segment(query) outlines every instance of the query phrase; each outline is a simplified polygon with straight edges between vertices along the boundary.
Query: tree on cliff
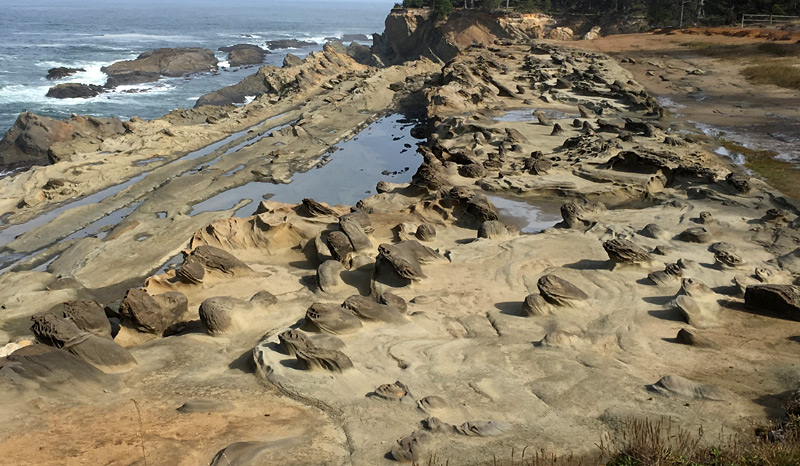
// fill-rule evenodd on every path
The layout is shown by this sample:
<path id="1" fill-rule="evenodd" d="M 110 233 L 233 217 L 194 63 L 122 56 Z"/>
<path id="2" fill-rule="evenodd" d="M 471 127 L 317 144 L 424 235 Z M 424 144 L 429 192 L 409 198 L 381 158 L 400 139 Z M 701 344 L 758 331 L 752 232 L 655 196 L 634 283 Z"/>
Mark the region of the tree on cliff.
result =
<path id="1" fill-rule="evenodd" d="M 433 0 L 433 5 L 432 10 L 437 19 L 446 19 L 449 14 L 451 13 L 454 8 L 450 0 Z"/>

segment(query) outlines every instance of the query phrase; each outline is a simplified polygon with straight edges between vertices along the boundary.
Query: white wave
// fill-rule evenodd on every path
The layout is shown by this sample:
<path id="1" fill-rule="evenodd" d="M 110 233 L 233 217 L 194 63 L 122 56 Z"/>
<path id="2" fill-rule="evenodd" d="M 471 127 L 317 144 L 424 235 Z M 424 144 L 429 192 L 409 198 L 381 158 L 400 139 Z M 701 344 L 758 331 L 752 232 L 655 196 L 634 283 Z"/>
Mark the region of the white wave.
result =
<path id="1" fill-rule="evenodd" d="M 325 38 L 330 36 L 328 35 L 324 35 L 322 36 L 314 36 L 306 38 L 305 40 L 317 43 L 318 44 L 323 44 L 326 42 Z M 336 36 L 339 37 L 341 36 Z"/>
<path id="2" fill-rule="evenodd" d="M 218 67 L 223 68 L 228 68 L 230 67 L 230 63 L 226 60 L 219 61 L 218 66 Z"/>
<path id="3" fill-rule="evenodd" d="M 20 103 L 34 106 L 42 104 L 46 104 L 49 106 L 80 106 L 97 101 L 102 97 L 82 98 L 57 99 L 46 97 L 49 87 L 48 85 L 40 86 L 15 84 L 0 87 L 0 103 Z"/>
<path id="4" fill-rule="evenodd" d="M 694 121 L 688 120 L 687 122 L 693 125 L 703 132 L 706 135 L 715 139 L 719 139 L 727 133 L 713 126 Z"/>
<path id="5" fill-rule="evenodd" d="M 788 162 L 797 163 L 800 161 L 800 156 L 799 158 L 797 154 L 785 153 L 780 153 L 774 157 L 774 159 Z"/>
<path id="6" fill-rule="evenodd" d="M 658 97 L 658 100 L 661 105 L 671 110 L 677 110 L 685 108 L 685 105 L 680 104 L 675 102 L 671 99 L 667 97 Z"/>
<path id="7" fill-rule="evenodd" d="M 80 71 L 72 75 L 56 81 L 60 81 L 77 82 L 87 84 L 103 85 L 107 79 L 107 75 L 101 71 L 102 67 L 110 64 L 112 62 L 75 62 L 73 63 L 48 61 L 36 63 L 36 66 L 46 69 L 61 67 L 84 69 L 86 71 Z"/>
<path id="8" fill-rule="evenodd" d="M 117 34 L 110 34 L 94 35 L 95 38 L 124 41 L 138 41 L 142 42 L 165 41 L 170 41 L 175 42 L 179 41 L 186 42 L 199 40 L 195 37 L 182 35 L 161 35 L 151 34 L 129 33 L 121 33 Z"/>
<path id="9" fill-rule="evenodd" d="M 163 80 L 158 82 L 118 86 L 114 90 L 107 93 L 105 95 L 110 96 L 121 97 L 134 96 L 137 94 L 145 93 L 149 95 L 168 93 L 177 88 L 175 85 Z"/>
<path id="10" fill-rule="evenodd" d="M 254 101 L 256 97 L 255 95 L 248 95 L 244 97 L 245 102 L 244 103 L 245 105 L 250 103 Z"/>
<path id="11" fill-rule="evenodd" d="M 719 155 L 729 158 L 734 164 L 739 165 L 743 165 L 746 163 L 746 159 L 743 154 L 729 151 L 727 148 L 720 146 L 714 152 Z"/>
<path id="12" fill-rule="evenodd" d="M 11 85 L 0 86 L 0 103 L 6 103 L 29 102 L 38 102 L 43 100 L 49 87 L 45 86 L 32 86 L 20 84 L 11 84 Z"/>

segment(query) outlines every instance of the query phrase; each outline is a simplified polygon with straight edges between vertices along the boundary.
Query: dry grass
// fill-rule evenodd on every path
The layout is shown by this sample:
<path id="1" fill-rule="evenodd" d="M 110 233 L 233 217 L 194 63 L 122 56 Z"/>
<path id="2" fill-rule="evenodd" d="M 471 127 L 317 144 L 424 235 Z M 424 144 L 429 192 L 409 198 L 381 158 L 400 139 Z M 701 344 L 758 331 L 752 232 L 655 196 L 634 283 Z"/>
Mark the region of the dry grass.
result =
<path id="1" fill-rule="evenodd" d="M 787 421 L 777 426 L 768 426 L 757 429 L 754 435 L 741 437 L 731 436 L 727 438 L 721 436 L 712 442 L 705 438 L 702 428 L 695 432 L 675 427 L 671 421 L 663 419 L 657 421 L 630 419 L 615 433 L 604 436 L 598 445 L 598 453 L 593 457 L 578 458 L 571 456 L 559 456 L 531 449 L 515 450 L 482 464 L 482 466 L 708 466 L 800 466 L 800 417 L 790 416 Z M 428 460 L 413 464 L 417 466 L 451 466 L 449 460 L 431 456 Z"/>
<path id="2" fill-rule="evenodd" d="M 700 40 L 681 42 L 679 45 L 692 50 L 699 55 L 722 59 L 736 60 L 742 62 L 745 58 L 751 65 L 742 70 L 743 77 L 756 84 L 770 84 L 791 89 L 800 89 L 800 67 L 796 66 L 796 58 L 800 56 L 800 43 L 785 43 L 765 42 L 757 44 L 726 45 Z"/>
<path id="3" fill-rule="evenodd" d="M 766 63 L 747 67 L 742 70 L 742 74 L 751 82 L 759 84 L 771 84 L 786 88 L 800 90 L 800 67 L 796 66 L 792 63 Z"/>
<path id="4" fill-rule="evenodd" d="M 490 461 L 481 464 L 481 466 L 601 466 L 599 454 L 594 458 L 579 458 L 572 455 L 559 456 L 542 450 L 536 450 L 526 447 L 520 450 L 513 449 L 507 454 L 496 456 Z M 412 466 L 452 466 L 449 460 L 431 456 L 424 462 L 415 462 Z"/>
<path id="5" fill-rule="evenodd" d="M 782 44 L 771 42 L 765 42 L 767 43 L 762 43 L 757 46 L 758 51 L 772 56 L 781 57 L 795 57 L 800 56 L 800 43 Z"/>

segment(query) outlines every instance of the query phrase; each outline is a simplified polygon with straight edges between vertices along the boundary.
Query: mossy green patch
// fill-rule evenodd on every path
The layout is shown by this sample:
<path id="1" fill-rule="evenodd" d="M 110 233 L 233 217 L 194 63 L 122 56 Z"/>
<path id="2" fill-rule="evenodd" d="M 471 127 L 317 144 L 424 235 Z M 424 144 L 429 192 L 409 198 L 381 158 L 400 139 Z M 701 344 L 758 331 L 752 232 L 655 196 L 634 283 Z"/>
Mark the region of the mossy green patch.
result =
<path id="1" fill-rule="evenodd" d="M 745 166 L 765 179 L 771 185 L 786 195 L 794 199 L 800 199 L 800 186 L 797 182 L 800 177 L 800 169 L 796 168 L 793 164 L 786 161 L 776 159 L 776 153 L 771 151 L 763 150 L 751 149 L 727 140 L 720 140 L 720 144 L 731 152 L 738 153 L 744 155 L 746 161 Z"/>

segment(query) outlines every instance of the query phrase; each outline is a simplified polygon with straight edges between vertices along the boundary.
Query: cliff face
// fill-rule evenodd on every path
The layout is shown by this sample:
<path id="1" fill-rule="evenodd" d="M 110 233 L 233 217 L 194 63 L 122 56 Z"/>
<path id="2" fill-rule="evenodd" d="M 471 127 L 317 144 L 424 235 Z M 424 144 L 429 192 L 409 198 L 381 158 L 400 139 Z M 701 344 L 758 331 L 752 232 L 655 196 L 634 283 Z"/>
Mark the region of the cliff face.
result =
<path id="1" fill-rule="evenodd" d="M 423 57 L 442 62 L 449 61 L 461 50 L 476 42 L 488 45 L 499 39 L 529 39 L 542 37 L 547 27 L 551 25 L 552 20 L 548 15 L 532 14 L 507 16 L 484 13 L 473 10 L 456 10 L 444 21 L 435 21 L 429 9 L 395 9 L 386 17 L 384 34 L 374 34 L 373 54 L 381 58 L 385 66 Z"/>

